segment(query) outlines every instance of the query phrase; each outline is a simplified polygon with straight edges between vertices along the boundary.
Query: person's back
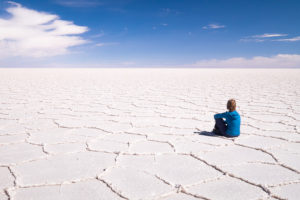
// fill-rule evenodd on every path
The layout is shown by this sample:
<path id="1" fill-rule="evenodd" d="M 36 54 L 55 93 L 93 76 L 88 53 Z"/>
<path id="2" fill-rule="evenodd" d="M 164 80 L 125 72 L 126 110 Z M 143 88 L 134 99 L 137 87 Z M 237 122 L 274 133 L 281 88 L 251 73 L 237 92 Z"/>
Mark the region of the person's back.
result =
<path id="1" fill-rule="evenodd" d="M 213 132 L 217 134 L 218 134 L 231 137 L 235 137 L 240 135 L 240 125 L 241 121 L 239 113 L 236 110 L 236 103 L 234 99 L 230 99 L 227 103 L 227 110 L 228 108 L 229 112 L 227 112 L 219 114 L 215 114 L 214 117 L 216 121 L 216 123 L 215 128 Z M 225 118 L 226 121 L 225 121 L 221 118 Z"/>

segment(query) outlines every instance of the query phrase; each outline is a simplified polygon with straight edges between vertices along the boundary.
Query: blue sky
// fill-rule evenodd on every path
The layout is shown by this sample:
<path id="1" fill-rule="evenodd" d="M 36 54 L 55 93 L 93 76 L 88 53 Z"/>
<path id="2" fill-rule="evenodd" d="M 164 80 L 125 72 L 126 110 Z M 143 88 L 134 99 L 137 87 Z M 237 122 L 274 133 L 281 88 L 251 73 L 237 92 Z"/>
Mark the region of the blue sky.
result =
<path id="1" fill-rule="evenodd" d="M 0 0 L 0 67 L 300 67 L 300 1 L 296 0 L 138 0 L 22 0 L 11 2 Z"/>

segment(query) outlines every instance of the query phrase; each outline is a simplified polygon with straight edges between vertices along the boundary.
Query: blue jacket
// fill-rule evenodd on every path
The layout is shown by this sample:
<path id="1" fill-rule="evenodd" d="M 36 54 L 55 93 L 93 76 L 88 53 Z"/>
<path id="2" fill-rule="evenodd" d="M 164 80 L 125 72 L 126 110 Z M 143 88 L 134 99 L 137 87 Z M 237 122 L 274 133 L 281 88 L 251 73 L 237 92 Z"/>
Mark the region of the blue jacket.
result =
<path id="1" fill-rule="evenodd" d="M 221 118 L 225 118 L 226 119 L 225 123 L 227 124 L 226 134 L 230 135 L 231 136 L 239 136 L 240 134 L 240 125 L 241 121 L 239 113 L 236 111 L 232 111 L 234 112 L 227 112 L 213 115 L 215 119 Z"/>

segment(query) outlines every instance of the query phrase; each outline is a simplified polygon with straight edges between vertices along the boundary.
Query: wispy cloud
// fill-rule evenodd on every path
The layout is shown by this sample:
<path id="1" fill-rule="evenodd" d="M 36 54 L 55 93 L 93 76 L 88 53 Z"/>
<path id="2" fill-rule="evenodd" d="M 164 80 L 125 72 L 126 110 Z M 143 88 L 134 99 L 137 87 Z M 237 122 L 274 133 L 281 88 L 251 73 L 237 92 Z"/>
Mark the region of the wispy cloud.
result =
<path id="1" fill-rule="evenodd" d="M 90 8 L 95 7 L 104 6 L 107 10 L 120 13 L 124 13 L 128 12 L 122 7 L 125 5 L 135 0 L 51 0 L 55 3 L 59 5 L 67 7 L 80 8 Z"/>
<path id="2" fill-rule="evenodd" d="M 166 27 L 170 25 L 166 23 L 162 23 L 160 24 L 159 24 L 152 26 L 152 30 L 156 30 L 161 28 L 159 27 Z"/>
<path id="3" fill-rule="evenodd" d="M 35 57 L 45 57 L 65 54 L 69 52 L 69 47 L 71 47 L 87 43 L 88 41 L 76 35 L 84 33 L 89 29 L 84 26 L 79 26 L 70 21 L 61 20 L 57 15 L 37 11 L 23 7 L 19 4 L 13 2 L 9 2 L 11 5 L 5 10 L 12 16 L 8 19 L 0 18 L 0 57 L 22 56 Z"/>
<path id="4" fill-rule="evenodd" d="M 264 39 L 252 38 L 243 38 L 238 41 L 245 42 L 264 42 L 265 40 Z"/>
<path id="5" fill-rule="evenodd" d="M 96 38 L 103 37 L 105 34 L 103 30 L 99 33 L 91 36 L 91 38 Z"/>
<path id="6" fill-rule="evenodd" d="M 257 42 L 272 41 L 276 41 L 272 39 L 274 38 L 283 37 L 289 36 L 287 35 L 289 34 L 275 33 L 264 33 L 264 34 L 248 36 L 241 39 L 240 40 L 240 41 L 245 42 Z"/>
<path id="7" fill-rule="evenodd" d="M 98 0 L 56 0 L 55 2 L 60 5 L 68 7 L 89 7 L 100 6 L 104 4 L 104 3 Z"/>
<path id="8" fill-rule="evenodd" d="M 299 36 L 288 38 L 285 37 L 289 35 L 287 34 L 273 33 L 269 34 L 271 33 L 266 33 L 261 35 L 257 35 L 251 36 L 250 40 L 251 39 L 253 40 L 257 41 L 255 40 L 267 41 L 268 38 L 268 41 L 273 41 L 290 42 L 295 42 L 300 41 L 300 36 Z M 280 39 L 275 39 L 275 38 L 279 38 Z"/>
<path id="9" fill-rule="evenodd" d="M 162 8 L 159 13 L 159 16 L 164 17 L 166 17 L 170 15 L 177 15 L 182 14 L 182 12 L 174 9 L 168 8 Z"/>
<path id="10" fill-rule="evenodd" d="M 276 41 L 290 42 L 295 42 L 300 41 L 300 36 L 296 36 L 298 37 L 288 38 L 273 40 Z"/>
<path id="11" fill-rule="evenodd" d="M 167 16 L 171 13 L 171 9 L 169 8 L 162 8 L 159 13 L 160 16 Z"/>
<path id="12" fill-rule="evenodd" d="M 273 56 L 269 57 L 257 56 L 252 58 L 236 57 L 225 59 L 217 59 L 205 60 L 201 60 L 191 65 L 188 65 L 188 67 L 207 67 L 234 68 L 293 68 L 300 67 L 300 55 L 298 54 L 280 54 Z"/>
<path id="13" fill-rule="evenodd" d="M 267 38 L 282 37 L 289 35 L 287 34 L 273 33 L 267 33 L 260 35 L 255 35 L 250 37 L 257 38 Z"/>
<path id="14" fill-rule="evenodd" d="M 227 27 L 224 25 L 213 24 L 208 24 L 210 25 L 203 26 L 202 29 L 219 29 Z"/>
<path id="15" fill-rule="evenodd" d="M 95 45 L 99 47 L 106 46 L 110 46 L 119 45 L 119 43 L 117 42 L 110 42 L 108 43 L 98 43 Z"/>

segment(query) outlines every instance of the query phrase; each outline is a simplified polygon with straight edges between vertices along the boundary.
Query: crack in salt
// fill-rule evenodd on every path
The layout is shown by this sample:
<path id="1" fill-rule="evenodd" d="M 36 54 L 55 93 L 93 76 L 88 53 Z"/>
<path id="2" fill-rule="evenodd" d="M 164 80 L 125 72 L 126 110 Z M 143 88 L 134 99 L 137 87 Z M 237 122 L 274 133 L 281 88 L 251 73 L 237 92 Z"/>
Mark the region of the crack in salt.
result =
<path id="1" fill-rule="evenodd" d="M 128 198 L 123 195 L 122 194 L 122 193 L 117 191 L 117 190 L 112 187 L 112 185 L 111 185 L 104 180 L 99 177 L 97 177 L 97 180 L 101 181 L 103 183 L 114 193 L 123 199 L 128 200 L 130 199 Z"/>
<path id="2" fill-rule="evenodd" d="M 291 167 L 279 162 L 279 160 L 271 153 L 264 149 L 260 148 L 253 147 L 244 145 L 242 144 L 237 144 L 236 142 L 236 145 L 251 149 L 257 150 L 267 154 L 271 156 L 277 164 L 278 165 L 289 170 L 294 172 L 298 174 L 299 174 L 299 171 Z"/>
<path id="3" fill-rule="evenodd" d="M 189 155 L 197 160 L 198 160 L 204 163 L 208 166 L 209 166 L 222 173 L 225 175 L 227 175 L 233 178 L 238 179 L 248 184 L 258 187 L 268 194 L 269 196 L 271 193 L 271 191 L 267 188 L 264 186 L 260 184 L 254 183 L 242 178 L 235 175 L 231 173 L 229 173 L 223 170 L 217 166 L 209 163 L 205 160 L 200 158 L 197 156 L 191 153 L 186 155 Z"/>

